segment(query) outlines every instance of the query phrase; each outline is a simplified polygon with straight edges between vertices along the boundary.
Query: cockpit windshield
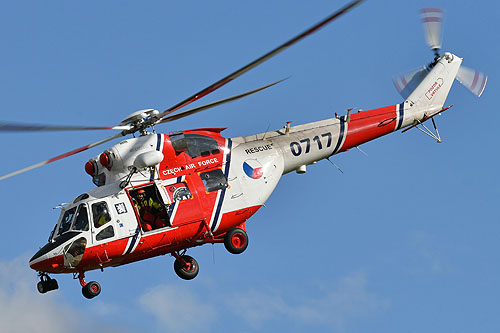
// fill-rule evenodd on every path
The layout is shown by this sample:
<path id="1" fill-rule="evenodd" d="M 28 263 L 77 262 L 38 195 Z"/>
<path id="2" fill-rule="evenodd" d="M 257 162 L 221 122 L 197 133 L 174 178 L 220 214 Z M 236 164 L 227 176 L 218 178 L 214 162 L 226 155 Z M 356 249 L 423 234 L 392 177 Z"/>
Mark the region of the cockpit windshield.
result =
<path id="1" fill-rule="evenodd" d="M 71 226 L 71 223 L 75 214 L 76 208 L 77 207 L 74 207 L 70 209 L 65 211 L 59 224 L 58 230 L 56 234 L 56 236 L 60 235 L 65 232 L 69 230 Z"/>
<path id="2" fill-rule="evenodd" d="M 70 230 L 77 231 L 89 231 L 89 222 L 88 211 L 85 203 L 81 203 L 78 207 L 76 206 L 70 208 L 66 210 L 63 210 L 61 218 L 58 225 L 55 230 L 53 237 L 57 237 Z"/>
<path id="3" fill-rule="evenodd" d="M 81 204 L 78 209 L 78 210 L 75 221 L 71 229 L 71 230 L 82 231 L 88 231 L 89 229 L 89 220 L 87 210 L 87 208 L 85 204 Z"/>

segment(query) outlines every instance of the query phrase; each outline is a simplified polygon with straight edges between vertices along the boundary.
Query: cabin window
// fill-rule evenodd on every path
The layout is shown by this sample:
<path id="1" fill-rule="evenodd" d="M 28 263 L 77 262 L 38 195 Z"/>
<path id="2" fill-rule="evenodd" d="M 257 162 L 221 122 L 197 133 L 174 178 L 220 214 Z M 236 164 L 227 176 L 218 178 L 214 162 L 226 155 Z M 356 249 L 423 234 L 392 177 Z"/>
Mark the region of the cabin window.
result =
<path id="1" fill-rule="evenodd" d="M 219 190 L 226 189 L 228 186 L 227 178 L 226 178 L 221 169 L 217 169 L 206 172 L 200 173 L 200 176 L 205 186 L 207 192 L 211 192 Z"/>
<path id="2" fill-rule="evenodd" d="M 78 208 L 78 213 L 77 211 L 76 217 L 72 230 L 83 231 L 88 231 L 89 229 L 89 222 L 87 208 L 85 204 L 81 204 Z"/>
<path id="3" fill-rule="evenodd" d="M 104 229 L 97 234 L 96 236 L 96 240 L 98 241 L 113 237 L 114 235 L 114 230 L 112 225 L 110 225 Z"/>
<path id="4" fill-rule="evenodd" d="M 174 149 L 177 153 L 180 153 L 187 150 L 187 142 L 186 142 L 184 134 L 181 132 L 176 132 L 178 133 L 173 133 L 169 135 L 170 137 L 171 143 Z"/>
<path id="5" fill-rule="evenodd" d="M 192 158 L 203 156 L 207 156 L 213 154 L 217 154 L 220 152 L 218 144 L 216 140 L 208 136 L 197 134 L 187 134 L 179 133 L 170 136 L 172 144 L 176 152 L 180 152 L 184 151 L 186 153 Z"/>
<path id="6" fill-rule="evenodd" d="M 185 134 L 185 138 L 187 145 L 187 154 L 192 158 L 203 156 L 207 156 L 211 154 L 215 154 L 219 153 L 219 146 L 216 140 L 210 137 L 202 135 L 196 134 Z"/>
<path id="7" fill-rule="evenodd" d="M 111 221 L 111 217 L 106 202 L 102 201 L 103 202 L 94 203 L 92 206 L 92 211 L 94 227 L 98 228 L 104 225 L 110 221 Z"/>

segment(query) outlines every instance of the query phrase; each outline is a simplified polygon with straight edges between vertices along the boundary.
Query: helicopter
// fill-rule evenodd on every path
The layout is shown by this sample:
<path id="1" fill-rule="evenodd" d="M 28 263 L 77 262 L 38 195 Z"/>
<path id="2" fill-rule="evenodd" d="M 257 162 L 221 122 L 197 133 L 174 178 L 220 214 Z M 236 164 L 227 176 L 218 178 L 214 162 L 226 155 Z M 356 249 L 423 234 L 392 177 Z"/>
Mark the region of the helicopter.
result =
<path id="1" fill-rule="evenodd" d="M 186 254 L 187 249 L 205 244 L 222 243 L 230 253 L 239 254 L 247 250 L 248 240 L 245 222 L 261 208 L 274 190 L 282 175 L 292 172 L 305 173 L 309 165 L 387 134 L 403 129 L 417 128 L 426 131 L 424 123 L 430 119 L 435 126 L 434 117 L 448 109 L 444 104 L 453 82 L 457 77 L 479 97 L 484 90 L 487 78 L 483 73 L 469 70 L 474 75 L 460 75 L 462 59 L 451 53 L 440 54 L 440 45 L 430 45 L 436 55 L 432 62 L 420 70 L 394 79 L 404 98 L 402 103 L 371 110 L 348 110 L 346 115 L 293 127 L 288 123 L 281 129 L 244 137 L 223 138 L 223 128 L 205 128 L 162 134 L 154 132 L 154 126 L 179 119 L 228 102 L 236 100 L 278 84 L 279 81 L 248 92 L 186 111 L 175 112 L 219 88 L 357 6 L 362 1 L 353 1 L 321 22 L 260 58 L 161 113 L 153 109 L 140 110 L 129 115 L 118 126 L 97 128 L 44 126 L 12 124 L 2 125 L 5 130 L 61 130 L 112 129 L 121 131 L 114 135 L 2 177 L 3 179 L 64 158 L 124 136 L 137 133 L 137 137 L 128 138 L 109 148 L 85 163 L 85 170 L 97 187 L 78 196 L 68 204 L 61 206 L 61 215 L 46 244 L 30 259 L 30 267 L 39 273 L 38 292 L 45 293 L 58 288 L 57 281 L 48 274 L 71 273 L 80 281 L 83 296 L 90 299 L 100 294 L 102 288 L 97 281 L 85 282 L 85 271 L 114 267 L 169 253 L 175 258 L 174 270 L 180 278 L 188 280 L 195 278 L 200 270 L 196 260 Z M 428 35 L 435 38 L 439 33 L 440 11 L 426 11 L 424 24 L 429 27 Z M 153 201 L 151 212 L 142 212 L 140 208 L 142 195 Z M 427 131 L 440 141 L 436 127 L 436 134 Z"/>

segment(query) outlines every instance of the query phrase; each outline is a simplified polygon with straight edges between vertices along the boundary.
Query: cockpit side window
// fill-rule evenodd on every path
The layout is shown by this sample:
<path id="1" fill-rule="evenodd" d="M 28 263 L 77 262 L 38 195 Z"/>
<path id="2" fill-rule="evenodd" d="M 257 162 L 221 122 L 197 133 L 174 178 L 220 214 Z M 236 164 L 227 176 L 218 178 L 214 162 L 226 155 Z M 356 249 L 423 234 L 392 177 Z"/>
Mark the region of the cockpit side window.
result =
<path id="1" fill-rule="evenodd" d="M 83 231 L 88 231 L 89 229 L 89 222 L 87 208 L 85 204 L 80 204 L 76 217 L 75 221 L 73 225 L 72 230 Z"/>
<path id="2" fill-rule="evenodd" d="M 103 202 L 94 203 L 92 206 L 93 223 L 95 228 L 98 228 L 104 225 L 110 221 L 111 221 L 111 217 L 106 202 L 102 201 Z"/>
<path id="3" fill-rule="evenodd" d="M 60 235 L 70 229 L 71 223 L 75 214 L 76 207 L 73 207 L 65 212 L 60 222 L 58 230 L 57 235 Z"/>

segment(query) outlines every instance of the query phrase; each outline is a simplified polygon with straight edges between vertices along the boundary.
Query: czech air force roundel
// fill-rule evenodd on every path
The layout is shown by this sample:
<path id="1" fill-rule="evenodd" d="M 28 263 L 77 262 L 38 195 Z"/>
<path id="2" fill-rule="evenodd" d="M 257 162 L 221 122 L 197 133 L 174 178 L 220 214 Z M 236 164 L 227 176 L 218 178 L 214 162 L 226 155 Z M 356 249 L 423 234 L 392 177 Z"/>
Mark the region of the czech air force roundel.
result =
<path id="1" fill-rule="evenodd" d="M 249 177 L 253 179 L 259 179 L 263 174 L 263 168 L 260 162 L 256 159 L 247 159 L 243 164 L 243 169 L 246 175 Z"/>

